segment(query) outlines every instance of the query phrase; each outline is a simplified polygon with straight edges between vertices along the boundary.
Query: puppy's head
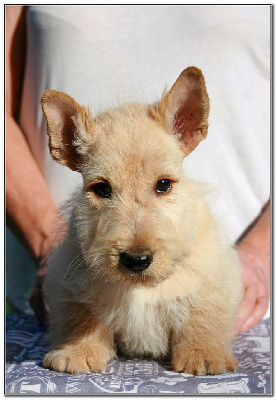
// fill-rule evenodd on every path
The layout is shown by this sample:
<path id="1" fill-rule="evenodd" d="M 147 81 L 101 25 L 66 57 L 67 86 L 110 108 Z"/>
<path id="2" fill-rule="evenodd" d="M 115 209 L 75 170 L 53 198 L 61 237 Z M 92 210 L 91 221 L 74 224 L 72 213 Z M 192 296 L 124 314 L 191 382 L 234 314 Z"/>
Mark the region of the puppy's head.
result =
<path id="1" fill-rule="evenodd" d="M 159 102 L 153 105 L 135 103 L 102 113 L 93 119 L 88 109 L 79 105 L 68 95 L 52 90 L 45 92 L 42 98 L 42 106 L 46 117 L 50 152 L 56 161 L 82 173 L 84 183 L 79 203 L 76 207 L 78 237 L 89 273 L 85 276 L 89 281 L 91 273 L 94 279 L 102 279 L 106 281 L 133 284 L 153 285 L 167 278 L 178 264 L 189 254 L 190 246 L 197 228 L 196 203 L 193 186 L 183 174 L 182 161 L 207 135 L 209 103 L 203 76 L 200 70 L 193 66 L 183 71 L 169 92 L 164 94 Z"/>

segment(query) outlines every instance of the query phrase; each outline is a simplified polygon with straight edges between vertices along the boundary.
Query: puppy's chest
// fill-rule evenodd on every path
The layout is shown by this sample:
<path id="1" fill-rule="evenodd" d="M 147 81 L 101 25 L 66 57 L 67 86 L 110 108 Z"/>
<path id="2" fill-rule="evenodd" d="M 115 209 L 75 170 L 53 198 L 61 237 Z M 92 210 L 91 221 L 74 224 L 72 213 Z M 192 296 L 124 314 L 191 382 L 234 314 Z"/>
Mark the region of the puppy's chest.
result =
<path id="1" fill-rule="evenodd" d="M 149 356 L 158 358 L 168 355 L 169 347 L 170 336 L 172 329 L 177 330 L 182 328 L 188 319 L 189 315 L 189 311 L 185 300 L 178 298 L 167 299 L 160 296 L 155 298 L 151 297 L 149 292 L 147 297 L 143 291 L 137 290 L 125 299 L 120 306 L 115 309 L 111 310 L 111 314 L 108 316 L 109 324 L 113 329 L 115 336 L 115 341 L 119 349 L 130 356 Z"/>

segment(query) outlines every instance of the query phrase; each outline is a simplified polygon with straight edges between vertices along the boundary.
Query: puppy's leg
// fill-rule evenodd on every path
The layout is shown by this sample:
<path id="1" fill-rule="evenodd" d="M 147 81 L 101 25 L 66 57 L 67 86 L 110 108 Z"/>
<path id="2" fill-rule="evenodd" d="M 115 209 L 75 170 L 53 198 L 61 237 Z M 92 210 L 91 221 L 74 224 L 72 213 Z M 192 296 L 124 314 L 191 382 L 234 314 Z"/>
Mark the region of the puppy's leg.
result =
<path id="1" fill-rule="evenodd" d="M 171 339 L 172 349 L 172 366 L 175 371 L 196 375 L 202 375 L 209 374 L 214 375 L 223 373 L 227 371 L 234 371 L 239 364 L 233 355 L 231 347 L 229 322 L 224 316 L 223 312 L 220 308 L 215 306 L 213 310 L 211 306 L 202 310 L 198 309 L 192 309 L 190 320 L 187 326 L 180 332 L 173 332 Z"/>
<path id="2" fill-rule="evenodd" d="M 46 368 L 50 368 L 60 372 L 66 372 L 76 374 L 90 372 L 100 372 L 105 369 L 108 361 L 116 356 L 113 335 L 108 327 L 91 315 L 87 309 L 79 309 L 83 306 L 78 305 L 78 312 L 74 311 L 74 317 L 71 309 L 75 308 L 71 305 L 67 312 L 60 314 L 60 320 L 50 321 L 50 334 L 52 337 L 53 348 L 45 357 L 43 363 Z M 63 316 L 70 316 L 69 318 Z"/>

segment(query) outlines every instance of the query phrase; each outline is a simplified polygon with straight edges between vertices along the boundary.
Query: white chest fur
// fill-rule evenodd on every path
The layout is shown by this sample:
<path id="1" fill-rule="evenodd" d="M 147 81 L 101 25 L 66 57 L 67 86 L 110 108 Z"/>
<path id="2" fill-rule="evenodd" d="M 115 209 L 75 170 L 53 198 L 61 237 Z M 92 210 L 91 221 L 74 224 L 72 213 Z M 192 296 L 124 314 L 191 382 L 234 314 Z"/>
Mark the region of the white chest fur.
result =
<path id="1" fill-rule="evenodd" d="M 155 288 L 135 288 L 127 290 L 114 289 L 113 293 L 107 293 L 105 304 L 99 305 L 98 313 L 114 331 L 116 344 L 123 352 L 131 356 L 149 356 L 157 358 L 167 355 L 169 348 L 170 333 L 172 329 L 177 330 L 182 329 L 189 317 L 189 310 L 186 298 L 186 291 L 181 286 L 174 291 L 170 290 L 166 285 L 159 285 Z"/>
<path id="2" fill-rule="evenodd" d="M 142 293 L 136 292 L 133 296 L 128 307 L 122 316 L 117 315 L 115 322 L 117 326 L 115 326 L 116 330 L 115 339 L 119 347 L 125 352 L 132 356 L 147 356 L 158 357 L 166 355 L 168 351 L 168 346 L 171 321 L 169 310 L 160 302 L 154 303 L 150 301 Z"/>

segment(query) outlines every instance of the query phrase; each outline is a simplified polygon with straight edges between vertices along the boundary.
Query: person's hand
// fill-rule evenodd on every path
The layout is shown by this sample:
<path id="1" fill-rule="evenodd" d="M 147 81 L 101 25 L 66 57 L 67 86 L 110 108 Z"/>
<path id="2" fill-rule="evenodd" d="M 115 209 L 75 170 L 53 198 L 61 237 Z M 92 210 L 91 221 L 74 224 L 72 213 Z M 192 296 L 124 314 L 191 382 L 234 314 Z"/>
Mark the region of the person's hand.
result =
<path id="1" fill-rule="evenodd" d="M 244 332 L 256 325 L 262 318 L 266 312 L 268 307 L 270 282 L 269 263 L 268 251 L 254 246 L 246 242 L 242 241 L 237 248 L 242 270 L 242 277 L 244 293 L 242 299 L 236 324 L 236 332 Z"/>
<path id="2" fill-rule="evenodd" d="M 35 315 L 41 324 L 44 325 L 46 324 L 47 318 L 44 301 L 43 296 L 42 287 L 45 275 L 47 271 L 47 265 L 44 264 L 44 265 L 39 268 L 37 273 L 36 276 L 34 285 L 31 293 L 29 299 L 29 303 L 31 307 L 34 311 Z"/>
<path id="3" fill-rule="evenodd" d="M 258 217 L 252 224 L 237 245 L 237 249 L 242 272 L 243 291 L 243 297 L 240 305 L 237 319 L 233 334 L 246 331 L 256 325 L 266 313 L 268 307 L 270 291 L 270 202 L 268 202 Z"/>
<path id="4" fill-rule="evenodd" d="M 36 275 L 34 285 L 29 298 L 29 303 L 35 314 L 35 315 L 41 324 L 44 325 L 47 323 L 47 311 L 45 308 L 43 293 L 43 284 L 48 268 L 48 259 L 52 251 L 65 239 L 67 232 L 67 226 L 66 222 L 58 212 L 55 216 L 55 224 L 57 229 L 55 236 L 52 232 L 52 240 L 49 239 L 44 242 L 45 245 L 43 254 L 35 262 L 38 268 L 38 271 Z M 56 244 L 53 247 L 53 241 Z"/>

